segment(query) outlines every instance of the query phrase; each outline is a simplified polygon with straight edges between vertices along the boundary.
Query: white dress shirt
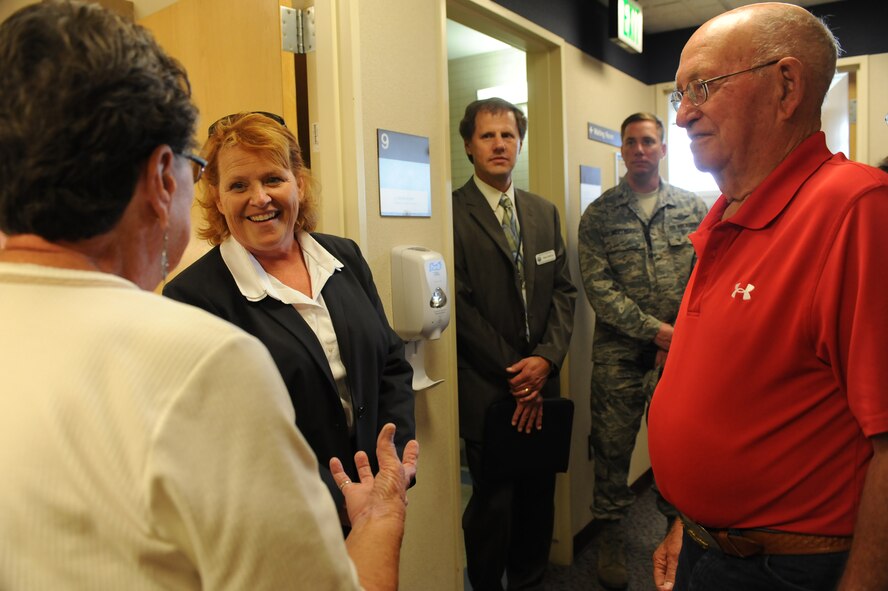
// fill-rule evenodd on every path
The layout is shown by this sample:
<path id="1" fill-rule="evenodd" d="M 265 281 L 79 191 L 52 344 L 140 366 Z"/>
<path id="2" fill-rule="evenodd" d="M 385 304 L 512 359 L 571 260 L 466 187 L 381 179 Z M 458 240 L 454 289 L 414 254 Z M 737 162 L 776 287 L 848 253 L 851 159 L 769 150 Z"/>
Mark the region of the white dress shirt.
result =
<path id="1" fill-rule="evenodd" d="M 497 220 L 502 224 L 506 214 L 504 208 L 499 204 L 500 199 L 503 194 L 507 195 L 512 202 L 515 213 L 515 225 L 520 237 L 520 224 L 517 213 L 517 206 L 514 191 L 514 185 L 510 184 L 509 188 L 505 191 L 500 191 L 481 180 L 477 175 L 473 176 L 476 185 L 479 189 L 496 215 Z M 523 255 L 523 245 L 519 245 L 521 250 Z"/>
<path id="2" fill-rule="evenodd" d="M 346 369 L 342 361 L 338 342 L 329 312 L 321 292 L 328 279 L 344 265 L 319 244 L 309 233 L 301 231 L 296 234 L 309 273 L 312 290 L 311 297 L 289 287 L 265 271 L 253 255 L 232 237 L 227 238 L 220 246 L 220 253 L 244 297 L 251 301 L 258 301 L 266 297 L 270 297 L 295 308 L 315 334 L 324 352 L 335 380 L 350 432 L 354 429 L 353 405 L 347 382 Z"/>

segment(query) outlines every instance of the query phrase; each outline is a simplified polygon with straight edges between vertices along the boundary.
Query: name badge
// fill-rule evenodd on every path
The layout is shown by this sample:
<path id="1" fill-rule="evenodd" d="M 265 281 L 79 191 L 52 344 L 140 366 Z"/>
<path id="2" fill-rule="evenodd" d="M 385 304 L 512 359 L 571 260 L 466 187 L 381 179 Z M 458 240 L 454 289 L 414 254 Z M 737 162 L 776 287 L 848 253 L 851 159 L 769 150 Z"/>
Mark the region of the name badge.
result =
<path id="1" fill-rule="evenodd" d="M 541 265 L 552 262 L 556 259 L 556 255 L 554 249 L 548 251 L 537 254 L 535 258 L 537 265 Z"/>

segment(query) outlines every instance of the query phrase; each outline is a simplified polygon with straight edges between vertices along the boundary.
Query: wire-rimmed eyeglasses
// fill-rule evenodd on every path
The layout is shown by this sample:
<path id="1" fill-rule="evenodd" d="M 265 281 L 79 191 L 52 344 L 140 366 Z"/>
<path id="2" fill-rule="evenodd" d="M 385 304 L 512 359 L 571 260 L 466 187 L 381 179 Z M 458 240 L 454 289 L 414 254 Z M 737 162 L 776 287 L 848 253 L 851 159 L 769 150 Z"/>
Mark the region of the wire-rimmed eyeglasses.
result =
<path id="1" fill-rule="evenodd" d="M 678 111 L 683 97 L 686 95 L 694 106 L 699 106 L 706 102 L 709 97 L 709 84 L 721 80 L 738 75 L 754 71 L 766 67 L 777 64 L 781 59 L 776 59 L 766 63 L 754 66 L 750 68 L 728 74 L 718 76 L 704 80 L 694 80 L 688 83 L 684 91 L 676 89 L 670 95 L 669 100 L 675 110 Z"/>
<path id="2" fill-rule="evenodd" d="M 208 163 L 206 160 L 194 154 L 188 153 L 182 153 L 181 156 L 191 161 L 192 165 L 193 180 L 195 184 L 200 181 Z"/>

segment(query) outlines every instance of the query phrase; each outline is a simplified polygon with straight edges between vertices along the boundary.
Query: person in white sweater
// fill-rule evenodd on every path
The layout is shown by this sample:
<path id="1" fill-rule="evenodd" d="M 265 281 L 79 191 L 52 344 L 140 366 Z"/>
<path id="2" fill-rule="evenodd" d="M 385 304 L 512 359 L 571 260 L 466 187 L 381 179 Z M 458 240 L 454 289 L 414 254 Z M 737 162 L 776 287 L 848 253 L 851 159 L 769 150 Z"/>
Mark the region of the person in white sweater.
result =
<path id="1" fill-rule="evenodd" d="M 0 228 L 9 238 L 0 255 L 0 474 L 0 589 L 255 590 L 304 589 L 395 589 L 406 507 L 406 486 L 417 470 L 418 444 L 409 442 L 400 461 L 393 445 L 394 425 L 385 425 L 376 444 L 380 472 L 373 476 L 366 453 L 356 457 L 360 482 L 350 482 L 337 458 L 329 466 L 346 499 L 353 529 L 343 542 L 336 509 L 319 476 L 315 457 L 296 428 L 290 399 L 270 355 L 257 339 L 218 318 L 150 292 L 180 258 L 188 239 L 193 183 L 202 175 L 202 161 L 191 154 L 196 116 L 185 71 L 161 50 L 147 31 L 92 4 L 51 1 L 24 7 L 0 25 L 0 66 L 4 89 L 0 96 Z"/>

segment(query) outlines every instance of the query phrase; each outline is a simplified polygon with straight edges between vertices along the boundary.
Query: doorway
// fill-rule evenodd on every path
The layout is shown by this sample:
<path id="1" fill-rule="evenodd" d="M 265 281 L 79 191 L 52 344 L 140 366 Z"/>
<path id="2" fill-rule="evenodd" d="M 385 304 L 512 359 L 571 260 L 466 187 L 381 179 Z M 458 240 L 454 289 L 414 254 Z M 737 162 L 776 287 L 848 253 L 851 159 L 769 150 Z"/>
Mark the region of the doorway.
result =
<path id="1" fill-rule="evenodd" d="M 450 108 L 451 178 L 454 188 L 461 186 L 473 174 L 473 167 L 466 157 L 463 144 L 458 128 L 465 106 L 477 99 L 499 97 L 516 105 L 527 115 L 528 109 L 526 59 L 525 52 L 448 18 L 447 26 L 449 104 Z M 516 187 L 529 190 L 528 135 L 524 141 L 513 175 L 513 181 Z"/>
<path id="2" fill-rule="evenodd" d="M 499 96 L 522 108 L 528 117 L 528 131 L 513 177 L 514 185 L 542 196 L 557 206 L 562 222 L 562 234 L 566 237 L 565 224 L 569 196 L 567 191 L 565 110 L 562 88 L 562 61 L 563 41 L 499 6 L 482 6 L 474 0 L 448 0 L 446 4 L 448 23 L 448 72 L 451 154 L 451 186 L 458 189 L 472 176 L 473 168 L 466 157 L 463 141 L 457 130 L 467 104 L 479 98 Z M 573 541 L 569 475 L 561 474 L 557 480 L 555 500 L 556 517 L 550 561 L 568 566 L 573 559 Z M 570 398 L 572 389 L 567 378 L 570 374 L 566 363 L 562 370 L 561 397 Z M 483 48 L 474 54 L 458 54 L 474 42 Z M 574 440 L 583 429 L 574 427 Z M 470 486 L 467 474 L 461 481 Z M 474 41 L 459 41 L 463 36 Z"/>

